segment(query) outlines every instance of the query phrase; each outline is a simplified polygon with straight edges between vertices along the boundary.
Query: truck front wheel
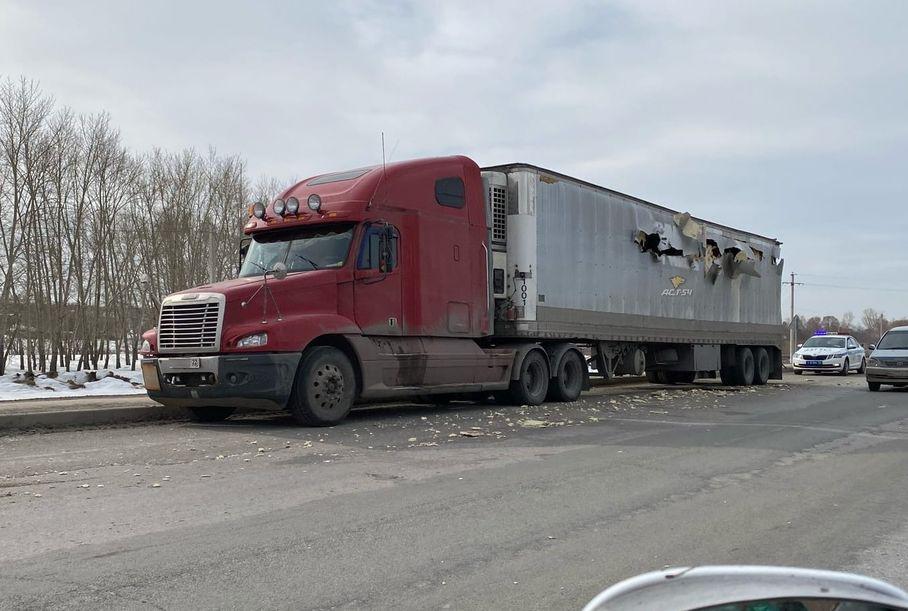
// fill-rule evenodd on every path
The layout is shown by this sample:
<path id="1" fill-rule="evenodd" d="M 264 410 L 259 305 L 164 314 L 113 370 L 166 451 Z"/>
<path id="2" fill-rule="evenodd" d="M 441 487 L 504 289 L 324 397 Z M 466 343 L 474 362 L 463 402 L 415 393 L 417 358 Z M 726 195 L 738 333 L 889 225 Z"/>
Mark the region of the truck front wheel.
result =
<path id="1" fill-rule="evenodd" d="M 544 402 L 547 395 L 549 383 L 549 369 L 546 359 L 539 350 L 533 350 L 526 355 L 522 363 L 518 378 L 510 382 L 509 397 L 512 402 L 518 405 L 538 405 Z"/>
<path id="2" fill-rule="evenodd" d="M 550 380 L 548 398 L 553 401 L 572 402 L 578 399 L 583 389 L 585 360 L 575 350 L 568 350 L 563 356 L 559 364 L 555 377 Z"/>
<path id="3" fill-rule="evenodd" d="M 347 356 L 339 349 L 328 346 L 320 346 L 312 349 L 304 356 L 299 367 L 289 403 L 289 410 L 297 422 L 309 426 L 328 426 L 336 424 L 344 419 L 350 411 L 356 396 L 356 383 L 354 370 Z"/>

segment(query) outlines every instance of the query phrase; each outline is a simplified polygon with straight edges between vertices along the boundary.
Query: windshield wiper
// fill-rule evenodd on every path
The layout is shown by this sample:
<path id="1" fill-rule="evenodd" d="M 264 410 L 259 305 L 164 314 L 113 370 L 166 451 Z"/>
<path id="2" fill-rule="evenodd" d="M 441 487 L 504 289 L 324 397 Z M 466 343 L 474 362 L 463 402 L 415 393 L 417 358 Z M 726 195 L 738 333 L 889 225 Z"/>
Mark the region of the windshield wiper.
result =
<path id="1" fill-rule="evenodd" d="M 321 268 L 315 263 L 315 262 L 308 258 L 302 255 L 298 254 L 294 255 L 300 259 L 310 264 L 311 265 L 313 270 L 317 270 Z"/>

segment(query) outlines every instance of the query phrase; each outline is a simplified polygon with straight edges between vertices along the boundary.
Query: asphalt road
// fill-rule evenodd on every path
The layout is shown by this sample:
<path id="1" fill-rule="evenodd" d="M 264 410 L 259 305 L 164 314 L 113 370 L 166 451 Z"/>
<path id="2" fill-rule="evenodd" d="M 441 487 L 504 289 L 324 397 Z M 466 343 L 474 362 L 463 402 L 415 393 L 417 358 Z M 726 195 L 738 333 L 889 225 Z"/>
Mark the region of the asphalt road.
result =
<path id="1" fill-rule="evenodd" d="M 666 389 L 650 386 L 598 389 L 578 404 L 519 409 L 466 404 L 389 407 L 359 411 L 346 424 L 330 429 L 299 429 L 281 416 L 248 417 L 218 425 L 160 424 L 0 436 L 0 606 L 7 608 L 325 608 L 578 609 L 602 588 L 634 574 L 671 565 L 714 563 L 766 563 L 853 570 L 908 587 L 908 391 L 869 393 L 859 377 L 792 377 L 782 384 L 736 392 L 713 385 Z"/>

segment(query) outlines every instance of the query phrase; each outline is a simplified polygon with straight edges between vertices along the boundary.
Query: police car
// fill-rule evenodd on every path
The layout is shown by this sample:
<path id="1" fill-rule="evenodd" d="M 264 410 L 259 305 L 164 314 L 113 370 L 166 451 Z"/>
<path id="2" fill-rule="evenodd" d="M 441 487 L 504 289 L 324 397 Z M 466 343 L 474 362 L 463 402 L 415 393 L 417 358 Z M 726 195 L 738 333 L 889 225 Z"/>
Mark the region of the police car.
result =
<path id="1" fill-rule="evenodd" d="M 821 331 L 798 346 L 798 350 L 794 354 L 792 364 L 795 374 L 800 375 L 805 371 L 822 372 L 834 372 L 842 375 L 846 375 L 853 370 L 863 374 L 866 367 L 865 349 L 851 336 L 838 334 L 826 334 Z"/>

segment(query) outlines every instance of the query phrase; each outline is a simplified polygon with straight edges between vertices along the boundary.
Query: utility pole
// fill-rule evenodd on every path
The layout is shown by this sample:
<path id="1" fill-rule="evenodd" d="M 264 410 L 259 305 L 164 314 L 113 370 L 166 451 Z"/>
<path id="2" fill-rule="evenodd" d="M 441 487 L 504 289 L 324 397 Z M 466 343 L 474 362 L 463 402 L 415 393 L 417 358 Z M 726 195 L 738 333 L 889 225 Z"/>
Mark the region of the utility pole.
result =
<path id="1" fill-rule="evenodd" d="M 783 282 L 783 284 L 789 284 L 791 289 L 790 306 L 790 352 L 790 363 L 793 359 L 793 355 L 796 349 L 797 337 L 797 327 L 795 319 L 795 286 L 805 284 L 802 282 L 796 282 L 795 279 L 796 274 L 792 271 L 791 276 L 791 280 L 788 282 Z"/>

